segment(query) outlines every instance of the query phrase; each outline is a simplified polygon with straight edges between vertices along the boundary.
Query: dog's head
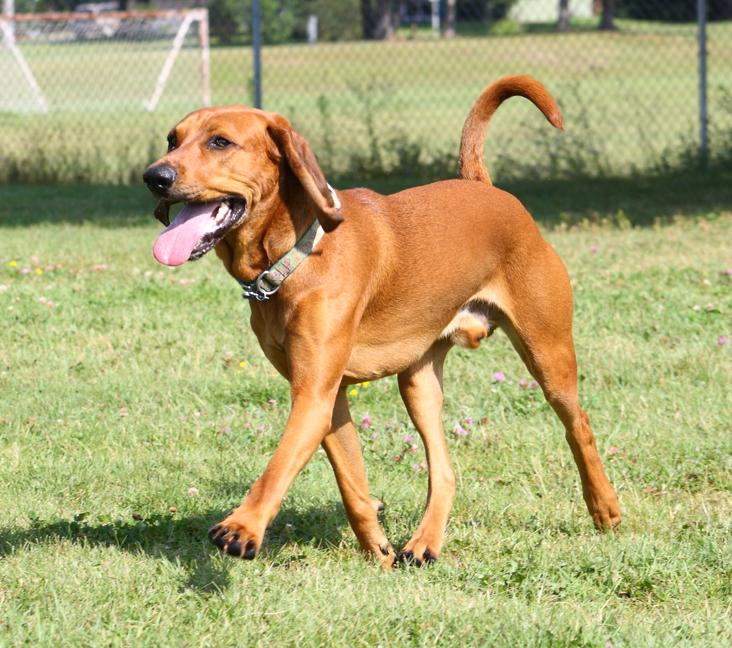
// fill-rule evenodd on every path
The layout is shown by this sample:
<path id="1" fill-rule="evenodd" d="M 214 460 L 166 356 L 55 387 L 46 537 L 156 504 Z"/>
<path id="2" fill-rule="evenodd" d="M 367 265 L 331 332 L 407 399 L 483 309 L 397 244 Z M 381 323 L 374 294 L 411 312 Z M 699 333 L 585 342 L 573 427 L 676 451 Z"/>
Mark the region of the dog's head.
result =
<path id="1" fill-rule="evenodd" d="M 285 174 L 296 187 L 299 197 L 314 213 L 325 231 L 332 231 L 343 219 L 332 203 L 325 179 L 314 155 L 306 142 L 283 116 L 238 106 L 218 107 L 191 112 L 168 133 L 168 152 L 144 171 L 143 180 L 159 200 L 154 215 L 167 226 L 155 243 L 153 252 L 156 259 L 165 265 L 178 265 L 201 257 L 224 239 L 235 235 L 241 227 L 264 228 L 274 208 L 273 200 L 279 196 Z M 173 222 L 169 222 L 169 208 L 176 203 L 186 203 Z"/>

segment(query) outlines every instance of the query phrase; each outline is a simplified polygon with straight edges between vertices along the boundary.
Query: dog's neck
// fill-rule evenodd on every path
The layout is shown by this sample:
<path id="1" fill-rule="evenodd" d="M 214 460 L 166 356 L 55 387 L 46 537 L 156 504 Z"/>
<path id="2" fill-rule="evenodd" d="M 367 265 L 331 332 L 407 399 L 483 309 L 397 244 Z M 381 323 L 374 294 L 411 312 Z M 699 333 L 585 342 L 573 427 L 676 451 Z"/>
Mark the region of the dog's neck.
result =
<path id="1" fill-rule="evenodd" d="M 279 185 L 265 192 L 266 196 L 259 199 L 251 214 L 240 227 L 216 247 L 216 252 L 232 276 L 241 281 L 249 282 L 255 279 L 289 251 L 317 217 L 314 207 L 288 168 L 281 169 Z"/>

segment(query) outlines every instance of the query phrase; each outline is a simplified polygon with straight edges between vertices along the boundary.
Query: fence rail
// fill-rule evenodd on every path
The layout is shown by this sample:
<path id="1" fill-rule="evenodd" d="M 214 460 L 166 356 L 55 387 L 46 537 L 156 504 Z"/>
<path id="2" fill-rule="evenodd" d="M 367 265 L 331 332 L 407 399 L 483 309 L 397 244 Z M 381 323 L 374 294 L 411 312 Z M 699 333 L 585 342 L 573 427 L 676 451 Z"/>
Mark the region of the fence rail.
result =
<path id="1" fill-rule="evenodd" d="M 462 122 L 476 97 L 490 81 L 504 74 L 529 73 L 543 81 L 557 98 L 565 115 L 566 134 L 553 133 L 527 102 L 511 101 L 498 112 L 488 140 L 487 158 L 496 179 L 521 176 L 611 175 L 652 172 L 688 163 L 702 152 L 712 161 L 732 155 L 732 23 L 721 5 L 732 0 L 698 1 L 699 17 L 708 7 L 711 23 L 703 30 L 686 3 L 651 0 L 618 0 L 608 30 L 600 2 L 589 0 L 462 0 L 383 2 L 362 0 L 242 1 L 230 17 L 219 15 L 221 3 L 211 6 L 210 24 L 198 16 L 199 30 L 187 29 L 185 10 L 17 15 L 0 19 L 4 39 L 0 51 L 0 181 L 52 181 L 137 182 L 140 170 L 164 149 L 164 133 L 187 112 L 207 103 L 257 103 L 287 116 L 308 139 L 328 172 L 353 181 L 383 174 L 425 176 L 453 174 Z M 260 8 L 259 30 L 251 11 Z M 392 13 L 377 14 L 385 5 Z"/>

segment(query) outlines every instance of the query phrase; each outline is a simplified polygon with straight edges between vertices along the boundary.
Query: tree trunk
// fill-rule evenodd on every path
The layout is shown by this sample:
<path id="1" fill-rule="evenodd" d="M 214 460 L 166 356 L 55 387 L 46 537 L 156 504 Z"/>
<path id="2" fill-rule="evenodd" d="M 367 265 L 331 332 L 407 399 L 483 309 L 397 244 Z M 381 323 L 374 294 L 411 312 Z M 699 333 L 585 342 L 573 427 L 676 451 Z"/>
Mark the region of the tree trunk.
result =
<path id="1" fill-rule="evenodd" d="M 602 0 L 602 13 L 599 28 L 601 30 L 615 30 L 616 28 L 614 21 L 615 11 L 615 0 Z"/>
<path id="2" fill-rule="evenodd" d="M 398 7 L 394 10 L 392 0 L 361 0 L 362 32 L 364 39 L 381 40 L 393 37 L 399 21 Z"/>
<path id="3" fill-rule="evenodd" d="M 716 20 L 726 20 L 732 18 L 732 0 L 717 0 L 716 5 L 712 11 L 710 17 Z"/>
<path id="4" fill-rule="evenodd" d="M 566 32 L 569 28 L 570 17 L 569 6 L 569 0 L 559 0 L 558 18 L 557 25 L 557 31 L 562 32 Z"/>
<path id="5" fill-rule="evenodd" d="M 362 23 L 362 37 L 369 40 L 374 38 L 373 33 L 374 33 L 373 29 L 374 19 L 370 0 L 361 0 L 360 4 Z"/>
<path id="6" fill-rule="evenodd" d="M 456 34 L 456 0 L 446 0 L 446 8 L 445 23 L 443 33 L 444 38 L 453 38 Z"/>

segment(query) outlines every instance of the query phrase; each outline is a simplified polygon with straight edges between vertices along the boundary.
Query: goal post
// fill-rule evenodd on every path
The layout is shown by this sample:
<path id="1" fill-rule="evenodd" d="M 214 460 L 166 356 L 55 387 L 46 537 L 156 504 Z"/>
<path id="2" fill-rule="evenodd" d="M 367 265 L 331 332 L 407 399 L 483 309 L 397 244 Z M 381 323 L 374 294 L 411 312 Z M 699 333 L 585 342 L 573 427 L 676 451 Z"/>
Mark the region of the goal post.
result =
<path id="1" fill-rule="evenodd" d="M 167 82 L 176 59 L 182 47 L 185 37 L 194 21 L 199 23 L 198 37 L 201 50 L 201 77 L 202 101 L 205 106 L 210 105 L 210 62 L 208 28 L 208 9 L 199 9 L 186 12 L 176 35 L 171 49 L 160 72 L 151 97 L 145 104 L 145 108 L 152 113 L 155 109 Z"/>
<path id="2" fill-rule="evenodd" d="M 4 100 L 0 96 L 0 111 L 22 112 L 84 109 L 90 103 L 100 106 L 114 103 L 116 92 L 120 95 L 120 103 L 137 103 L 136 108 L 152 112 L 157 109 L 171 82 L 171 76 L 185 46 L 187 71 L 184 80 L 186 91 L 198 76 L 197 100 L 206 106 L 211 104 L 211 87 L 208 8 L 186 10 L 74 12 L 50 12 L 34 14 L 3 14 L 0 18 L 0 77 L 14 79 L 7 85 Z M 199 50 L 197 75 L 191 74 L 192 47 Z M 182 97 L 181 79 L 174 95 Z"/>

